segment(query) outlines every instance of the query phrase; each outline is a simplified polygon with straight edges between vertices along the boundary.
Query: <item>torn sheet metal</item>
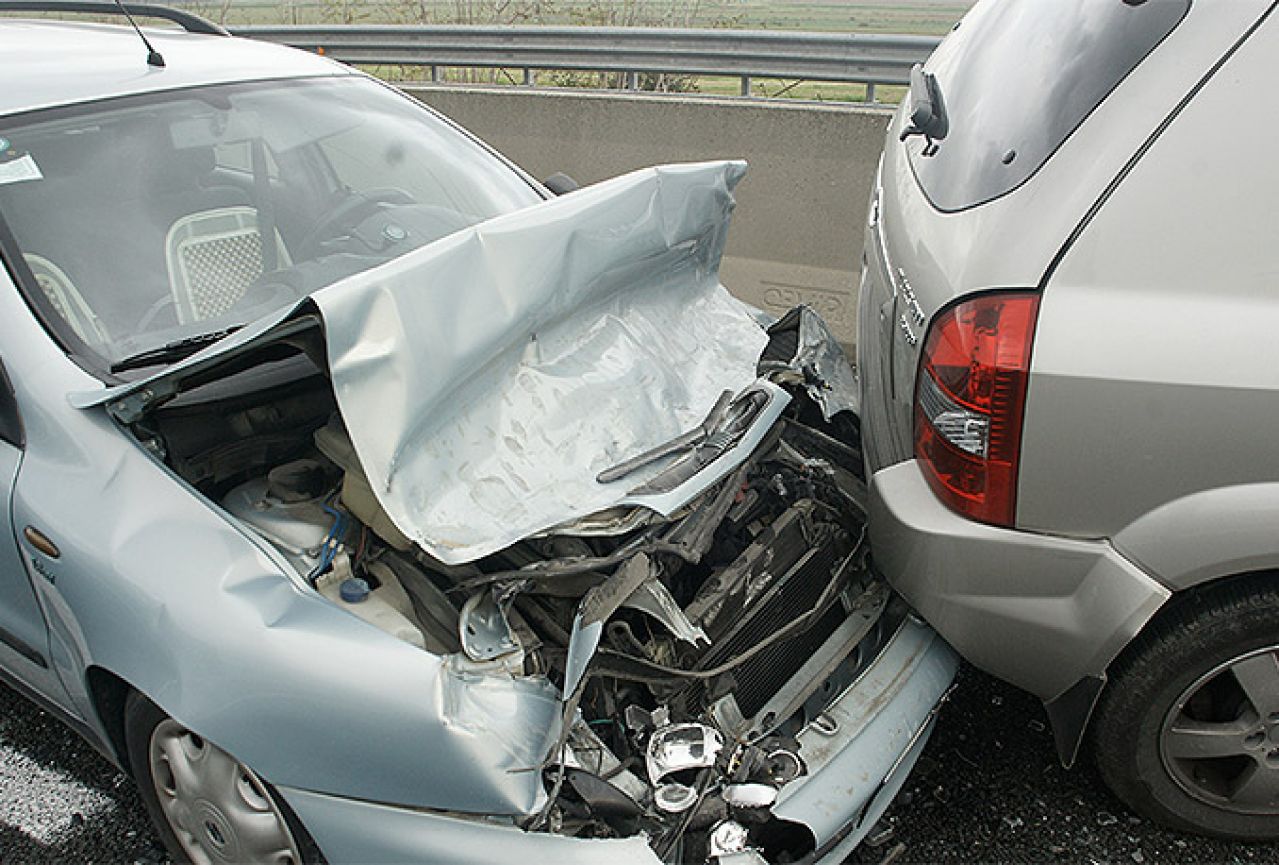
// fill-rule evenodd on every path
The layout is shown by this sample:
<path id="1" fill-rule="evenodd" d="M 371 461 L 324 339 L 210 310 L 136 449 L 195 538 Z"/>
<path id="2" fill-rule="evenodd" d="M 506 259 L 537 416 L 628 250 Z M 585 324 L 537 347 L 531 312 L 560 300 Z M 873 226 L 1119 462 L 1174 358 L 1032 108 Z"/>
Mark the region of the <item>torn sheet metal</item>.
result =
<path id="1" fill-rule="evenodd" d="M 596 482 L 600 471 L 698 425 L 725 389 L 738 392 L 753 382 L 766 337 L 744 306 L 719 285 L 717 271 L 733 201 L 730 193 L 745 171 L 741 162 L 650 168 L 477 225 L 320 291 L 314 297 L 323 314 L 334 389 L 356 451 L 384 508 L 402 532 L 448 564 L 474 560 L 558 523 L 618 505 L 667 464 L 661 462 L 613 483 Z M 658 500 L 654 509 L 665 513 L 671 503 Z"/>
<path id="2" fill-rule="evenodd" d="M 459 638 L 463 650 L 469 658 L 479 661 L 490 661 L 521 650 L 520 645 L 514 636 L 505 611 L 489 592 L 477 592 L 464 603 L 458 617 Z"/>
<path id="3" fill-rule="evenodd" d="M 572 698 L 585 675 L 586 669 L 599 644 L 604 624 L 645 581 L 654 578 L 654 566 L 647 554 L 639 553 L 622 564 L 615 573 L 604 582 L 588 591 L 580 604 L 574 620 L 567 650 L 565 677 L 562 698 L 566 703 Z"/>
<path id="4" fill-rule="evenodd" d="M 537 787 L 532 799 L 521 804 L 534 807 L 545 797 L 540 785 L 530 785 L 516 779 L 538 764 L 561 734 L 558 690 L 544 677 L 520 676 L 502 672 L 491 666 L 478 665 L 457 654 L 444 658 L 438 683 L 438 703 L 441 722 L 446 729 L 459 735 L 449 741 L 462 742 L 467 749 L 488 749 L 488 754 L 468 757 L 476 767 L 498 765 L 504 767 L 506 780 L 498 783 L 513 793 L 528 795 L 530 786 Z"/>
<path id="5" fill-rule="evenodd" d="M 704 630 L 690 621 L 663 583 L 655 579 L 649 579 L 638 587 L 632 595 L 623 602 L 622 606 L 642 611 L 661 622 L 674 636 L 694 646 L 702 647 L 710 645 L 710 641 Z"/>
<path id="6" fill-rule="evenodd" d="M 768 357 L 760 364 L 761 372 L 789 370 L 799 375 L 806 392 L 821 408 L 825 419 L 829 421 L 835 414 L 845 410 L 859 414 L 859 392 L 856 374 L 836 338 L 820 315 L 805 304 L 792 309 L 767 329 L 771 335 L 793 330 L 795 346 L 790 358 Z"/>

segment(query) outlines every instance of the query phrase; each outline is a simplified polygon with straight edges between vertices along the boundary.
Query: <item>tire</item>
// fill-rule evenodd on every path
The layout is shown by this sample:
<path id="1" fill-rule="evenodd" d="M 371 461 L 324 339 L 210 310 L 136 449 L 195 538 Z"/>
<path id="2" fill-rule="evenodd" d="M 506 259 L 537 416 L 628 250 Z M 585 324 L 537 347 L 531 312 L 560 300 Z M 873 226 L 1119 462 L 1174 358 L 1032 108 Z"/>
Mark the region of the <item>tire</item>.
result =
<path id="1" fill-rule="evenodd" d="M 276 865 L 300 865 L 324 862 L 317 846 L 281 797 L 262 779 L 221 749 L 177 723 L 147 699 L 134 691 L 127 698 L 124 715 L 126 742 L 131 769 L 147 811 L 159 835 L 175 862 L 208 865 L 220 863 L 272 863 Z"/>
<path id="2" fill-rule="evenodd" d="M 1135 640 L 1111 671 L 1110 682 L 1098 705 L 1091 734 L 1092 750 L 1098 769 L 1111 791 L 1132 809 L 1169 828 L 1235 840 L 1279 839 L 1279 589 L 1274 578 L 1248 578 L 1178 598 L 1148 631 Z"/>

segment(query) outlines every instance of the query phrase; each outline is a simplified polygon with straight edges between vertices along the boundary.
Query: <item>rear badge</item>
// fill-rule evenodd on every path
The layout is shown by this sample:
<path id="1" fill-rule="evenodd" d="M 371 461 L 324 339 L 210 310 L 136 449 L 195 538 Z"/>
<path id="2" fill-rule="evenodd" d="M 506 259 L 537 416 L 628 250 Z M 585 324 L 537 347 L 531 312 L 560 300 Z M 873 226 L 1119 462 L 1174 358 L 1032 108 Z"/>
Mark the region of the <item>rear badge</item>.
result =
<path id="1" fill-rule="evenodd" d="M 927 319 L 926 315 L 916 296 L 914 291 L 902 269 L 898 267 L 897 272 L 899 288 L 899 296 L 905 305 L 905 311 L 901 314 L 898 324 L 908 344 L 913 347 L 917 344 L 918 338 L 912 327 L 921 327 Z"/>
<path id="2" fill-rule="evenodd" d="M 912 329 L 905 313 L 899 317 L 899 327 L 902 332 L 907 343 L 913 347 L 917 344 L 918 338 Z"/>
<path id="3" fill-rule="evenodd" d="M 927 318 L 925 313 L 918 301 L 915 293 L 903 270 L 898 268 L 898 274 L 900 286 L 900 294 L 906 305 L 909 316 L 916 326 L 922 326 Z M 908 317 L 903 314 L 903 321 Z"/>

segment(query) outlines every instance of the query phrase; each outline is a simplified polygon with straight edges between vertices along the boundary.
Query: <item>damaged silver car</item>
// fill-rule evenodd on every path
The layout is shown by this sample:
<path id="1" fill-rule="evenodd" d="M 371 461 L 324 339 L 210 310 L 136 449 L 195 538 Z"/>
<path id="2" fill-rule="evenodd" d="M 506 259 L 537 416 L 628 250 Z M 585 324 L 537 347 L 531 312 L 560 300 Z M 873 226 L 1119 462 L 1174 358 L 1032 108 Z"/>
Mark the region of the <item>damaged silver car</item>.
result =
<path id="1" fill-rule="evenodd" d="M 0 489 L 13 530 L 0 548 L 0 663 L 6 680 L 46 706 L 137 779 L 144 801 L 175 858 L 197 862 L 840 862 L 882 813 L 917 758 L 955 672 L 955 655 L 866 566 L 863 474 L 852 372 L 824 323 L 806 307 L 768 323 L 719 285 L 718 269 L 741 162 L 650 168 L 557 198 L 457 127 L 386 86 L 319 57 L 229 38 L 178 12 L 186 31 L 146 30 L 157 66 L 129 28 L 39 21 L 0 22 L 0 52 L 22 75 L 0 93 Z"/>

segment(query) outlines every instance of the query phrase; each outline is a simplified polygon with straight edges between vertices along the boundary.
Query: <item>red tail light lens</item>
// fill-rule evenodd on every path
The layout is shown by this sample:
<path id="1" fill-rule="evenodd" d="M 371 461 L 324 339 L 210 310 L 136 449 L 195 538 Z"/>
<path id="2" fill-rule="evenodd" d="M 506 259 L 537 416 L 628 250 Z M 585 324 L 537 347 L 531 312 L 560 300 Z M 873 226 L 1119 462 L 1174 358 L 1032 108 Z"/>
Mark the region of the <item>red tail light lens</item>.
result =
<path id="1" fill-rule="evenodd" d="M 978 296 L 943 312 L 932 324 L 924 347 L 915 395 L 915 454 L 936 494 L 950 507 L 972 519 L 1001 526 L 1013 525 L 1022 426 L 1030 356 L 1039 298 L 1035 293 L 1004 292 Z"/>

